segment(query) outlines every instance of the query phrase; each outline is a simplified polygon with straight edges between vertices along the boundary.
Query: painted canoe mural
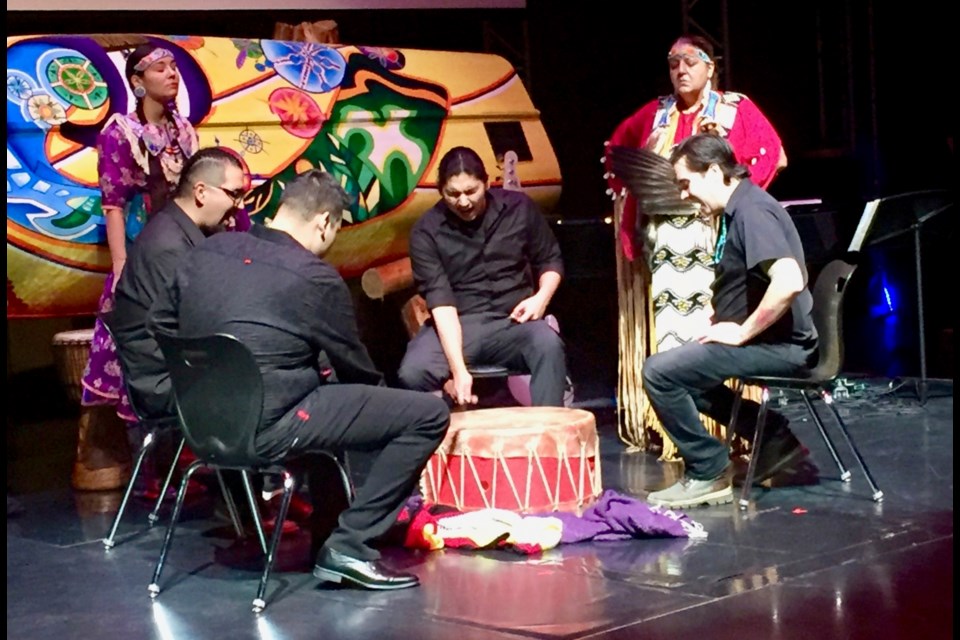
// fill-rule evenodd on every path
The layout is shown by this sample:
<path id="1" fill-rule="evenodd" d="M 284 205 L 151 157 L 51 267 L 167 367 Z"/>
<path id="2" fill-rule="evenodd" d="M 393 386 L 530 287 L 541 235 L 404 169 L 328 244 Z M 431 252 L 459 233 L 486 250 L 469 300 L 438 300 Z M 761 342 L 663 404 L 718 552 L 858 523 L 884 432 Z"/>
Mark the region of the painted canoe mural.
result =
<path id="1" fill-rule="evenodd" d="M 347 278 L 359 276 L 366 268 L 406 256 L 409 228 L 437 200 L 436 165 L 447 149 L 464 144 L 479 151 L 495 184 L 502 179 L 497 170 L 506 150 L 518 152 L 517 175 L 526 191 L 548 212 L 558 201 L 561 183 L 558 162 L 533 103 L 513 67 L 502 57 L 483 54 L 260 40 L 126 34 L 80 36 L 42 35 L 7 37 L 7 317 L 14 318 L 93 314 L 110 264 L 97 179 L 96 135 L 112 114 L 129 112 L 135 103 L 123 74 L 126 53 L 145 41 L 173 50 L 182 77 L 177 107 L 198 129 L 201 146 L 223 145 L 239 154 L 252 180 L 244 204 L 256 224 L 272 216 L 287 179 L 316 166 L 337 176 L 354 201 L 338 240 L 327 257 Z"/>

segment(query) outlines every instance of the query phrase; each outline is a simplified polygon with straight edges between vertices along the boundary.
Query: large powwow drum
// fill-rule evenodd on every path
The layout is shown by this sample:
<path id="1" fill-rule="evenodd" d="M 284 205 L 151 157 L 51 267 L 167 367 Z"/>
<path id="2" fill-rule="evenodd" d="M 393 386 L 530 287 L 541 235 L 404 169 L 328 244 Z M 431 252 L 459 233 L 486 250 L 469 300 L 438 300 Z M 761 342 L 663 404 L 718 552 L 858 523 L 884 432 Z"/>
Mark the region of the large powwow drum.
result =
<path id="1" fill-rule="evenodd" d="M 548 407 L 508 407 L 455 412 L 445 439 L 428 462 L 421 476 L 421 489 L 427 503 L 447 505 L 464 512 L 490 508 L 505 509 L 525 514 L 558 511 L 579 512 L 602 493 L 598 437 L 594 416 L 590 412 L 578 409 Z"/>
<path id="2" fill-rule="evenodd" d="M 66 389 L 67 394 L 70 399 L 79 403 L 82 395 L 82 386 L 81 381 L 89 356 L 93 335 L 93 328 L 60 332 L 54 335 L 52 343 L 55 364 L 59 379 Z"/>

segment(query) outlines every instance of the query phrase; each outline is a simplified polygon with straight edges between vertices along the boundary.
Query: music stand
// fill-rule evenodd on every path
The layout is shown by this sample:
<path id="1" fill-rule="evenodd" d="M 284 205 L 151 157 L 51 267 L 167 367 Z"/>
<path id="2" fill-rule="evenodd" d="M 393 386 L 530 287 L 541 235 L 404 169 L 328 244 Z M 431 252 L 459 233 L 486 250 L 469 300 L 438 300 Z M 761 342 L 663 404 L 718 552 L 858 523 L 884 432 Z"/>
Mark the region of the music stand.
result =
<path id="1" fill-rule="evenodd" d="M 921 226 L 927 221 L 955 204 L 951 192 L 944 190 L 932 190 L 906 193 L 867 202 L 849 248 L 849 252 L 860 252 L 864 246 L 872 246 L 909 232 L 913 232 L 915 256 L 915 272 L 917 292 L 919 350 L 920 356 L 920 378 L 917 382 L 916 390 L 921 406 L 927 401 L 927 380 L 923 293 L 922 280 Z"/>

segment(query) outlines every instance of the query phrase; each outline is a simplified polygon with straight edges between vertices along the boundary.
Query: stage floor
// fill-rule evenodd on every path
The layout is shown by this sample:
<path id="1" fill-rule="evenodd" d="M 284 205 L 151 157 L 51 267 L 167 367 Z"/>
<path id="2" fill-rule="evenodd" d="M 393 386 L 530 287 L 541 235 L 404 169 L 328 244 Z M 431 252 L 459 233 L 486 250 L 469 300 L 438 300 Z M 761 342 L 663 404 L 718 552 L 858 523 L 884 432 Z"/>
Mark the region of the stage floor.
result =
<path id="1" fill-rule="evenodd" d="M 36 640 L 74 638 L 242 639 L 247 638 L 442 639 L 599 638 L 690 639 L 953 638 L 953 383 L 934 385 L 932 398 L 922 407 L 908 386 L 891 390 L 886 380 L 859 380 L 850 399 L 837 403 L 886 498 L 875 505 L 865 479 L 838 438 L 839 451 L 853 471 L 852 482 L 844 484 L 798 399 L 784 407 L 821 472 L 795 486 L 755 491 L 755 505 L 745 513 L 730 505 L 688 511 L 709 532 L 706 540 L 655 539 L 563 545 L 533 557 L 500 551 L 385 552 L 389 561 L 420 576 L 422 587 L 387 594 L 321 586 L 312 576 L 306 535 L 288 537 L 267 591 L 268 608 L 259 616 L 250 612 L 262 566 L 248 545 L 238 545 L 209 502 L 201 501 L 185 512 L 164 571 L 159 599 L 151 602 L 147 590 L 166 526 L 145 529 L 147 506 L 133 503 L 121 527 L 119 545 L 107 553 L 102 545 L 120 494 L 72 492 L 69 478 L 76 438 L 76 409 L 55 404 L 27 409 L 18 404 L 8 410 L 8 492 L 23 509 L 7 521 L 7 637 Z M 640 497 L 677 477 L 678 465 L 661 463 L 650 453 L 628 453 L 618 439 L 609 395 L 601 391 L 580 400 L 598 416 L 604 488 Z"/>

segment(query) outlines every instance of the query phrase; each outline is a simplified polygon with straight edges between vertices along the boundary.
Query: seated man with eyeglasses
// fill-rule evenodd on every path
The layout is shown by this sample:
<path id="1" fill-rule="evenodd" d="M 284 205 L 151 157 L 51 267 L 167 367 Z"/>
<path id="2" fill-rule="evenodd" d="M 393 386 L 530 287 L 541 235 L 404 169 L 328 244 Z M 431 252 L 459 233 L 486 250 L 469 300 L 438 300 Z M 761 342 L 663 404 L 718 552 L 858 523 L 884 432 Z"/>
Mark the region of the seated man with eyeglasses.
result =
<path id="1" fill-rule="evenodd" d="M 420 578 L 381 563 L 378 541 L 391 528 L 418 481 L 425 464 L 444 438 L 449 422 L 449 411 L 444 401 L 429 394 L 386 387 L 360 336 L 348 287 L 335 268 L 323 259 L 336 239 L 350 199 L 333 174 L 313 168 L 287 182 L 271 225 L 256 225 L 247 234 L 223 234 L 210 238 L 185 257 L 177 272 L 168 309 L 156 308 L 153 320 L 157 329 L 187 337 L 227 333 L 242 341 L 254 355 L 262 375 L 264 399 L 255 441 L 256 454 L 266 459 L 293 463 L 305 471 L 314 511 L 308 523 L 315 560 L 314 575 L 321 580 L 375 590 L 391 590 L 418 586 Z M 324 451 L 364 451 L 374 457 L 352 503 L 338 489 L 329 465 L 319 466 Z"/>
<path id="2" fill-rule="evenodd" d="M 177 267 L 187 252 L 208 236 L 234 226 L 232 222 L 242 202 L 246 181 L 244 171 L 238 158 L 222 148 L 211 147 L 200 150 L 186 162 L 173 198 L 150 219 L 131 247 L 116 290 L 116 300 L 111 329 L 116 340 L 118 353 L 126 366 L 129 378 L 126 382 L 129 392 L 135 395 L 134 401 L 147 418 L 153 418 L 175 415 L 175 408 L 165 362 L 156 340 L 147 328 L 151 307 L 169 298 Z"/>

